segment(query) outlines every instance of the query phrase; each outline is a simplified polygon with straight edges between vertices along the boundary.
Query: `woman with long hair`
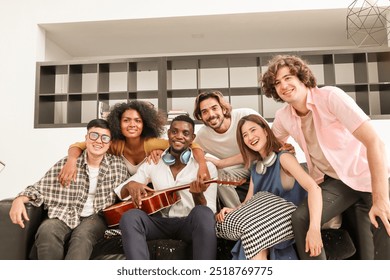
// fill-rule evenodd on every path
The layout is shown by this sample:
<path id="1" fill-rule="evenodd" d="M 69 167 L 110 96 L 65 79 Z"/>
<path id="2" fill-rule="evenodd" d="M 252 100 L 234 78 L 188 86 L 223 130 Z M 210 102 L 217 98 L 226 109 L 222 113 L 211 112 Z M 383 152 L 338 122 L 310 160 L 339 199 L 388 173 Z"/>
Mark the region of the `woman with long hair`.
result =
<path id="1" fill-rule="evenodd" d="M 219 237 L 238 241 L 232 251 L 233 259 L 298 259 L 297 255 L 293 247 L 293 234 L 291 220 L 291 215 L 307 195 L 310 215 L 310 226 L 306 236 L 306 249 L 313 256 L 319 255 L 323 246 L 321 235 L 321 215 L 322 203 L 321 190 L 314 180 L 310 177 L 291 153 L 280 150 L 281 145 L 264 119 L 257 115 L 252 114 L 241 118 L 236 131 L 237 141 L 244 160 L 245 167 L 250 168 L 251 175 L 249 188 L 246 198 L 243 203 L 234 209 L 224 207 L 216 216 L 217 220 L 216 229 Z"/>

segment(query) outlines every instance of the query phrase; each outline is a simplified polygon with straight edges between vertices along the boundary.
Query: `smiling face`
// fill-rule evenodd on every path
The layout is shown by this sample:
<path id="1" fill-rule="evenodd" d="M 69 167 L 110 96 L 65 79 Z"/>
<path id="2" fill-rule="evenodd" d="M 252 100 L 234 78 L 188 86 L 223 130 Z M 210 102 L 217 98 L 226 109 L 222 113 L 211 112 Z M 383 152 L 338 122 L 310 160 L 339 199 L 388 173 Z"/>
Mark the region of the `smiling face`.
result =
<path id="1" fill-rule="evenodd" d="M 307 90 L 306 86 L 300 81 L 296 75 L 292 75 L 288 67 L 287 66 L 279 69 L 276 75 L 274 87 L 279 97 L 284 101 L 290 104 L 295 105 L 301 105 L 305 104 L 306 100 Z"/>
<path id="2" fill-rule="evenodd" d="M 86 148 L 88 152 L 89 155 L 96 157 L 102 156 L 106 153 L 110 146 L 111 141 L 107 142 L 107 141 L 111 136 L 110 130 L 105 128 L 95 127 L 91 127 L 88 131 L 87 135 L 85 137 L 86 141 Z M 102 141 L 102 137 L 103 139 L 105 141 Z"/>
<path id="3" fill-rule="evenodd" d="M 168 137 L 170 148 L 170 152 L 174 157 L 180 156 L 182 152 L 186 150 L 190 146 L 193 141 L 195 137 L 195 136 L 192 125 L 189 123 L 185 121 L 174 121 L 168 130 Z"/>
<path id="4" fill-rule="evenodd" d="M 125 138 L 139 138 L 143 130 L 143 121 L 140 114 L 135 110 L 131 109 L 127 109 L 129 110 L 124 111 L 121 118 L 121 131 Z"/>
<path id="5" fill-rule="evenodd" d="M 202 120 L 205 125 L 208 126 L 214 130 L 219 133 L 224 133 L 229 128 L 230 124 L 229 119 L 225 118 L 225 113 L 226 113 L 222 108 L 217 99 L 213 98 L 209 98 L 200 102 L 199 106 Z"/>
<path id="6" fill-rule="evenodd" d="M 254 122 L 250 121 L 247 121 L 242 125 L 241 130 L 242 138 L 244 142 L 245 145 L 250 149 L 256 152 L 259 152 L 263 159 L 267 156 L 266 147 L 266 145 L 268 140 L 266 131 L 258 124 Z"/>

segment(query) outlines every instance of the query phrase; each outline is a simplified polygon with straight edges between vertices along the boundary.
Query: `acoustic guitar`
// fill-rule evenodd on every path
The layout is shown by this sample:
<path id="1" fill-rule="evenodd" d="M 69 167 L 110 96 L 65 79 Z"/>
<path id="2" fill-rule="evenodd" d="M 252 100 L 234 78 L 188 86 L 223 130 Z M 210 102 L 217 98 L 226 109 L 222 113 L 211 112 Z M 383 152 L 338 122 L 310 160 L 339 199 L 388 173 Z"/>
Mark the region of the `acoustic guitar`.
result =
<path id="1" fill-rule="evenodd" d="M 140 209 L 144 211 L 150 215 L 170 206 L 180 201 L 180 197 L 177 192 L 191 187 L 189 183 L 184 185 L 178 186 L 166 189 L 159 191 L 147 193 L 149 194 L 140 200 L 142 200 L 142 204 Z M 129 210 L 137 208 L 131 199 L 120 202 L 102 210 L 107 223 L 109 227 L 112 227 L 118 225 L 122 214 Z M 219 180 L 216 178 L 208 180 L 204 184 L 215 183 L 226 185 L 230 185 L 239 186 L 243 184 L 247 179 L 241 179 L 237 181 L 229 180 Z"/>

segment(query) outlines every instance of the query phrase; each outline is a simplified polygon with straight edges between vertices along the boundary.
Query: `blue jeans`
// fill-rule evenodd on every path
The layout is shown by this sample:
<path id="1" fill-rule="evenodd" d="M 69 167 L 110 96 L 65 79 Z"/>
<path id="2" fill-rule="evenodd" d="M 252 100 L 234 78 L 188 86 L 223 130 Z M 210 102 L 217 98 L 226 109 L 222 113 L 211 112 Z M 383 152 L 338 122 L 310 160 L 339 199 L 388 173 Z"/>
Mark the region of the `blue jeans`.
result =
<path id="1" fill-rule="evenodd" d="M 340 214 L 353 205 L 358 205 L 359 211 L 363 212 L 358 223 L 360 228 L 359 235 L 363 237 L 359 238 L 368 242 L 373 242 L 374 246 L 374 252 L 366 254 L 369 258 L 390 260 L 390 238 L 381 220 L 377 218 L 379 225 L 377 229 L 372 226 L 368 217 L 368 213 L 372 205 L 372 194 L 367 192 L 362 192 L 354 190 L 347 186 L 342 181 L 327 177 L 325 181 L 320 184 L 322 191 L 323 206 L 321 224 L 324 224 L 332 218 Z M 307 199 L 296 209 L 292 216 L 292 222 L 295 240 L 298 253 L 300 259 L 319 259 L 326 260 L 324 249 L 318 257 L 311 257 L 305 251 L 305 242 L 306 236 L 309 226 L 309 213 Z"/>
<path id="2" fill-rule="evenodd" d="M 72 229 L 59 219 L 47 219 L 43 221 L 39 227 L 35 237 L 35 243 L 37 250 L 37 257 L 41 260 L 60 260 L 64 259 L 83 260 L 89 260 L 94 245 L 102 238 L 107 227 L 104 218 L 97 214 L 95 214 L 82 219 L 80 224 L 76 228 Z"/>
<path id="3" fill-rule="evenodd" d="M 191 211 L 187 217 L 177 218 L 169 218 L 150 216 L 143 211 L 138 209 L 133 209 L 124 213 L 119 224 L 122 234 L 122 241 L 125 255 L 127 259 L 138 260 L 145 260 L 150 258 L 147 242 L 147 240 L 170 239 L 182 240 L 188 244 L 192 244 L 193 252 L 193 259 L 204 260 L 216 259 L 217 241 L 215 230 L 215 221 L 214 214 L 210 208 L 206 206 L 195 206 Z"/>

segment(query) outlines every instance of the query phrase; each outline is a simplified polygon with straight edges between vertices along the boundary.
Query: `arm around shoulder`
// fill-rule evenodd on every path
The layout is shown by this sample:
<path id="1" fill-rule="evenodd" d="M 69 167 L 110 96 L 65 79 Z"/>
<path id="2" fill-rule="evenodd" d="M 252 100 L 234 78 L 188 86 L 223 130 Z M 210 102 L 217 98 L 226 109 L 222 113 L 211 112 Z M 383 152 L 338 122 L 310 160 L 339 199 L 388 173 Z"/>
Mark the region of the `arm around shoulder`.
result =
<path id="1" fill-rule="evenodd" d="M 58 178 L 62 186 L 69 186 L 71 182 L 76 180 L 77 172 L 77 168 L 76 163 L 78 158 L 86 148 L 86 143 L 84 142 L 76 142 L 69 147 L 68 152 L 68 156 L 67 160 L 65 164 L 61 170 L 58 176 Z"/>
<path id="2" fill-rule="evenodd" d="M 217 183 L 213 183 L 209 185 L 207 189 L 204 193 L 205 198 L 207 202 L 207 206 L 214 212 L 212 213 L 216 213 L 217 209 L 217 190 L 218 186 Z M 210 175 L 212 179 L 217 178 L 218 178 L 218 173 L 217 169 L 214 164 L 210 163 L 212 162 L 207 162 L 207 167 L 209 171 Z"/>
<path id="3" fill-rule="evenodd" d="M 149 138 L 144 141 L 144 149 L 146 154 L 148 155 L 154 150 L 164 150 L 168 148 L 169 147 L 169 143 L 167 139 L 159 138 Z"/>

